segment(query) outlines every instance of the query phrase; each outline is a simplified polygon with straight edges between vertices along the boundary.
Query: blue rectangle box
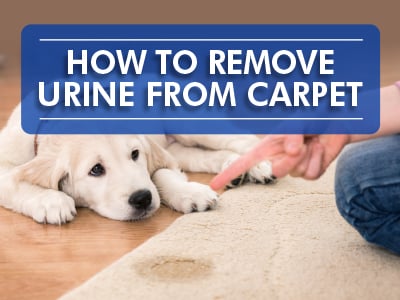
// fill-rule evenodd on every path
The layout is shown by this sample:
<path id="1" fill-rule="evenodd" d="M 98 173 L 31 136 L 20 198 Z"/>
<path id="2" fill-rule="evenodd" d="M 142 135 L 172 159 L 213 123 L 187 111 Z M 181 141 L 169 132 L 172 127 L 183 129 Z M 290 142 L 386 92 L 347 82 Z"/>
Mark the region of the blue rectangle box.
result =
<path id="1" fill-rule="evenodd" d="M 309 134 L 332 133 L 373 133 L 379 128 L 380 46 L 380 31 L 373 25 L 184 25 L 27 25 L 22 32 L 22 128 L 29 133 L 55 134 L 64 133 L 82 134 L 97 133 L 113 134 L 126 133 L 224 134 L 237 133 L 300 133 Z"/>

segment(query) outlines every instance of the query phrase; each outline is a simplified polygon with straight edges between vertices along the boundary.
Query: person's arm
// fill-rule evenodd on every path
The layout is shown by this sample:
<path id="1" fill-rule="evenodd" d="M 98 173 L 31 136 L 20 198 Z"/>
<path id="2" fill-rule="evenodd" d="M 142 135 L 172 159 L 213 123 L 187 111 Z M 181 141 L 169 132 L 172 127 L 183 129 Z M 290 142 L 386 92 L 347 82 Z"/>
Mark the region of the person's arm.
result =
<path id="1" fill-rule="evenodd" d="M 380 97 L 381 101 L 380 110 L 380 126 L 379 130 L 375 133 L 370 135 L 350 135 L 350 142 L 355 142 L 375 138 L 380 136 L 389 135 L 393 134 L 400 133 L 400 80 L 396 84 L 381 88 L 381 93 Z"/>

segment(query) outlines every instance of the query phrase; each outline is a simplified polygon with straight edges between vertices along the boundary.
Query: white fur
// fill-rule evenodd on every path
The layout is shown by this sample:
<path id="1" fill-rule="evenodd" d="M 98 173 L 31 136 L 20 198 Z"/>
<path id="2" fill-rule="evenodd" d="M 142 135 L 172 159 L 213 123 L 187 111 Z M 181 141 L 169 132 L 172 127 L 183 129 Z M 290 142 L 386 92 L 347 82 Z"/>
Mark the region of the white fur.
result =
<path id="1" fill-rule="evenodd" d="M 59 224 L 71 221 L 76 213 L 75 206 L 89 207 L 101 215 L 115 220 L 134 220 L 150 216 L 159 208 L 161 199 L 166 205 L 180 212 L 187 213 L 215 208 L 217 201 L 217 194 L 206 185 L 194 182 L 188 182 L 185 174 L 181 172 L 180 168 L 186 171 L 218 173 L 242 153 L 251 148 L 259 139 L 253 136 L 195 135 L 191 136 L 175 135 L 168 140 L 165 136 L 119 135 L 37 135 L 37 153 L 35 153 L 35 136 L 24 133 L 20 126 L 20 105 L 14 111 L 7 124 L 0 133 L 0 205 L 31 217 L 38 222 L 44 223 Z M 269 163 L 265 162 L 250 170 L 250 182 L 262 181 L 272 176 Z M 127 201 L 135 192 L 144 190 L 151 192 L 151 203 L 145 208 L 138 208 Z M 90 175 L 91 170 L 98 163 L 104 167 L 105 173 L 99 177 Z M 132 159 L 131 154 L 133 150 L 139 150 L 138 159 Z"/>

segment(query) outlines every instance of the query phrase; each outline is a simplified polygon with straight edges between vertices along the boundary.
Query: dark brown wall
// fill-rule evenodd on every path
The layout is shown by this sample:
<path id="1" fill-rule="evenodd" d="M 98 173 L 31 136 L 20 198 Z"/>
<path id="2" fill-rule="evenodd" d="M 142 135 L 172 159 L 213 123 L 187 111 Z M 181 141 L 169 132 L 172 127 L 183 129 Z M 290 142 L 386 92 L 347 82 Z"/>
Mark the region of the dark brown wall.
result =
<path id="1" fill-rule="evenodd" d="M 90 2 L 83 0 L 71 0 L 67 1 L 51 0 L 13 0 L 3 0 L 0 6 L 0 53 L 5 53 L 9 63 L 18 64 L 19 60 L 20 32 L 24 25 L 32 23 L 267 23 L 282 23 L 371 23 L 380 27 L 382 44 L 387 48 L 400 43 L 400 11 L 394 7 L 398 0 L 380 1 L 345 1 L 341 0 L 333 1 L 316 0 L 308 1 L 270 1 L 250 0 L 242 1 L 237 5 L 233 1 L 205 0 L 193 2 L 189 1 L 153 1 L 101 0 Z"/>

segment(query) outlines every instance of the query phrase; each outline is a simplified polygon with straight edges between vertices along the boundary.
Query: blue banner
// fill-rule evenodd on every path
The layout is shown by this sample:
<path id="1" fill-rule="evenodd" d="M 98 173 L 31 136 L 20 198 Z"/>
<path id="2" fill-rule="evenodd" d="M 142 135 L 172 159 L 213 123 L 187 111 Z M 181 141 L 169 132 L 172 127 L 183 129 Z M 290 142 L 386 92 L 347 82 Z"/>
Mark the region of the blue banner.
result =
<path id="1" fill-rule="evenodd" d="M 149 133 L 202 134 L 225 133 L 301 133 L 308 134 L 331 133 L 373 133 L 379 128 L 380 46 L 380 31 L 373 25 L 27 25 L 22 32 L 22 128 L 29 133 L 75 133 L 79 134 L 94 133 Z"/>

